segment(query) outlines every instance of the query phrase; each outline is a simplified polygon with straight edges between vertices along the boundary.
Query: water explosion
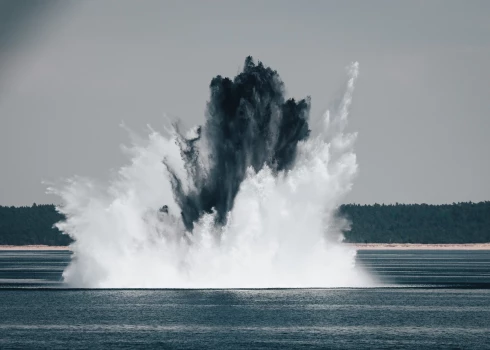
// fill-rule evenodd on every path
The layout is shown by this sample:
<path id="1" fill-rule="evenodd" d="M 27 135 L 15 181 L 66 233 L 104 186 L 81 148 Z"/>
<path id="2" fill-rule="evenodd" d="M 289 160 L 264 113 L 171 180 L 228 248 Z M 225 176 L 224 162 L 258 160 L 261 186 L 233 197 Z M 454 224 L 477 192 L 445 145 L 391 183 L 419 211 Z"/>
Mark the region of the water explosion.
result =
<path id="1" fill-rule="evenodd" d="M 341 243 L 343 239 L 342 231 L 348 228 L 348 222 L 337 215 L 337 209 L 343 196 L 350 190 L 357 167 L 353 146 L 356 135 L 344 132 L 359 64 L 354 62 L 348 69 L 348 78 L 344 94 L 332 111 L 327 111 L 317 123 L 318 128 L 309 128 L 310 98 L 297 101 L 285 98 L 284 85 L 277 72 L 247 57 L 242 72 L 232 80 L 218 76 L 210 83 L 210 99 L 207 105 L 205 124 L 182 134 L 175 123 L 162 134 L 152 130 L 147 140 L 134 140 L 130 148 L 131 164 L 122 168 L 107 188 L 99 187 L 92 181 L 78 177 L 70 180 L 64 188 L 51 190 L 62 197 L 64 203 L 57 209 L 66 216 L 66 221 L 57 224 L 58 228 L 73 238 L 73 260 L 62 275 L 70 286 L 98 288 L 140 287 L 163 288 L 247 288 L 367 286 L 370 282 L 369 277 L 355 266 L 355 250 Z"/>

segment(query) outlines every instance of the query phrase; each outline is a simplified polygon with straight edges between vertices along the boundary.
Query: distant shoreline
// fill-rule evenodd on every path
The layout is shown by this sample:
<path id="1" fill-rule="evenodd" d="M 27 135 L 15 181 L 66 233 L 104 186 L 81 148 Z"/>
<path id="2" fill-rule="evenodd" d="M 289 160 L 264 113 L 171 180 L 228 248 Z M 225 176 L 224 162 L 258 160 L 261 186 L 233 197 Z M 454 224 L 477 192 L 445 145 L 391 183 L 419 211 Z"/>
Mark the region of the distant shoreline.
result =
<path id="1" fill-rule="evenodd" d="M 397 243 L 345 243 L 346 245 L 351 246 L 359 250 L 490 250 L 490 243 L 478 243 L 456 244 L 419 244 Z M 6 245 L 0 245 L 0 251 L 19 251 L 23 250 L 38 251 L 69 251 L 72 249 L 68 246 L 58 246 L 36 245 L 26 245 L 22 246 Z"/>
<path id="2" fill-rule="evenodd" d="M 67 251 L 71 250 L 69 246 L 58 246 L 36 245 L 0 245 L 0 251 L 15 251 L 26 250 L 41 251 L 56 250 L 63 251 Z"/>
<path id="3" fill-rule="evenodd" d="M 477 243 L 455 244 L 430 244 L 396 243 L 346 243 L 349 245 L 354 247 L 358 250 L 490 250 L 490 243 Z"/>

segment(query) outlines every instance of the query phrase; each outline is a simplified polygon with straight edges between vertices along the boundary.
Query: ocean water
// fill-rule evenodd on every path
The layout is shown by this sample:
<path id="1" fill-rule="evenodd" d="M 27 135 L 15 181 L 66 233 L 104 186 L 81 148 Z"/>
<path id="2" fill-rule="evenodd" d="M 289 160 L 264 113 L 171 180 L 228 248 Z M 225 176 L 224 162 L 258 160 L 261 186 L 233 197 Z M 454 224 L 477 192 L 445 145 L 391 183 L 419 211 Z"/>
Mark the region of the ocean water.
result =
<path id="1" fill-rule="evenodd" d="M 29 348 L 62 349 L 132 348 L 152 349 L 380 349 L 490 349 L 490 251 L 359 251 L 358 262 L 378 277 L 381 283 L 378 288 L 354 289 L 278 289 L 256 290 L 96 290 L 63 288 L 61 274 L 70 259 L 70 252 L 0 251 L 0 349 L 24 349 Z"/>

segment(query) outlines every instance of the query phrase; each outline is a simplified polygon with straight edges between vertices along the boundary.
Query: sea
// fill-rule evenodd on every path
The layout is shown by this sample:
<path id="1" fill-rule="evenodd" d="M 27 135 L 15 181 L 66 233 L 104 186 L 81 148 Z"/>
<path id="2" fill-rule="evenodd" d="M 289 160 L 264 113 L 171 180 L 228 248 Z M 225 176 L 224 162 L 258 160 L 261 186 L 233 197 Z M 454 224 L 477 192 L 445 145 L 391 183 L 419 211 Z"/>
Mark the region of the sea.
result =
<path id="1" fill-rule="evenodd" d="M 263 289 L 205 290 L 149 289 L 118 290 L 68 289 L 62 282 L 62 272 L 71 259 L 69 251 L 0 251 L 0 349 L 290 349 L 490 349 L 490 251 L 426 250 L 360 250 L 356 262 L 363 266 L 383 283 L 375 288 L 299 289 Z"/>

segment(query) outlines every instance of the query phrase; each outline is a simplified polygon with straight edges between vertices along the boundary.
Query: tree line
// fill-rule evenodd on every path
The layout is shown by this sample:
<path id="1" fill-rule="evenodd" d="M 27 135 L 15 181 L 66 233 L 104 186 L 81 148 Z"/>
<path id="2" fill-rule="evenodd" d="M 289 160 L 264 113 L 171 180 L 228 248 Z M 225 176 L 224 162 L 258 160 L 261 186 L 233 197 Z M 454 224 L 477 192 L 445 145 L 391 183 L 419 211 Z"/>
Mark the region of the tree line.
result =
<path id="1" fill-rule="evenodd" d="M 439 205 L 415 204 L 394 204 L 386 205 L 382 204 L 366 205 L 352 204 L 342 205 L 339 209 L 340 214 L 348 219 L 351 224 L 350 230 L 345 232 L 346 241 L 354 243 L 477 243 L 490 242 L 490 201 L 475 203 L 470 202 Z M 72 241 L 70 237 L 61 233 L 53 224 L 63 220 L 64 216 L 56 211 L 54 205 L 39 205 L 33 204 L 32 206 L 16 207 L 0 206 L 0 245 L 69 245 Z"/>
<path id="2" fill-rule="evenodd" d="M 66 246 L 72 242 L 70 237 L 61 233 L 58 229 L 54 227 L 54 224 L 64 219 L 64 216 L 56 211 L 54 205 L 36 205 L 35 203 L 30 207 L 26 206 L 18 207 L 14 207 L 0 206 L 0 245 L 55 245 Z"/>
<path id="3" fill-rule="evenodd" d="M 490 242 L 490 201 L 476 203 L 468 202 L 439 205 L 417 204 L 403 204 L 385 205 L 381 204 L 367 205 L 350 204 L 341 206 L 340 212 L 348 218 L 351 223 L 351 230 L 344 233 L 348 242 L 363 243 L 468 243 L 483 243 Z"/>

